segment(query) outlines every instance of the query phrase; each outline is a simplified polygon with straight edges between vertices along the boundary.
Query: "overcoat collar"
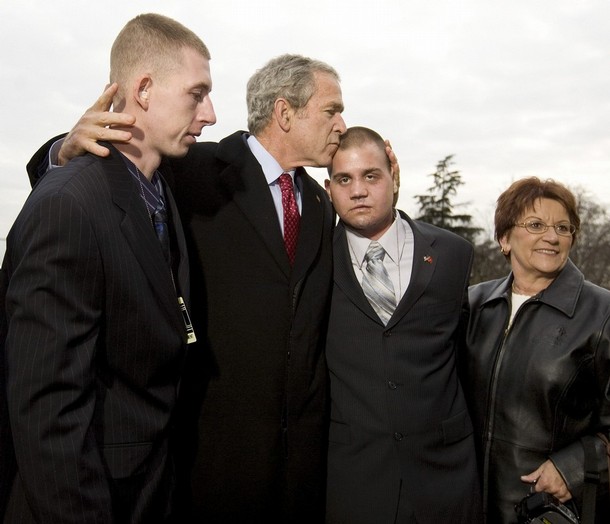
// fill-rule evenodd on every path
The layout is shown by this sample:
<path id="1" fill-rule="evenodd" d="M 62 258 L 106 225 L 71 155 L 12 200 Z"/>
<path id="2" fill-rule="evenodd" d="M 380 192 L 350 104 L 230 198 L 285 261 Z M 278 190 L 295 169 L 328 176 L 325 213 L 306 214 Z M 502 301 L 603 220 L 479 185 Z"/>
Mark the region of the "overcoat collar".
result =
<path id="1" fill-rule="evenodd" d="M 315 189 L 315 182 L 302 167 L 296 170 L 295 177 L 300 177 L 302 182 L 302 210 L 301 223 L 294 267 L 291 268 L 285 248 L 277 213 L 269 188 L 261 167 L 250 150 L 246 142 L 247 134 L 241 130 L 224 139 L 218 144 L 217 157 L 225 166 L 220 174 L 221 182 L 232 191 L 234 204 L 239 208 L 258 234 L 282 271 L 293 282 L 298 282 L 305 276 L 319 250 L 324 222 L 324 205 Z"/>

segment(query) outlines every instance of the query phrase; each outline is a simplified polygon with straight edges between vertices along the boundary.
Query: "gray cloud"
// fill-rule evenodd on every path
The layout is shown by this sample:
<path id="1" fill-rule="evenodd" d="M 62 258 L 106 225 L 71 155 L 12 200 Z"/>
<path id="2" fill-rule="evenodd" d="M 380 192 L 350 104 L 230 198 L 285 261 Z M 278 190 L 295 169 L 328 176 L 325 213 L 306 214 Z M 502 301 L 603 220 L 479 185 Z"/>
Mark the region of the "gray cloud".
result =
<path id="1" fill-rule="evenodd" d="M 466 183 L 461 189 L 462 200 L 471 202 L 476 218 L 488 222 L 495 197 L 514 179 L 530 175 L 552 177 L 574 186 L 579 184 L 602 201 L 610 201 L 610 69 L 608 65 L 610 4 L 605 0 L 554 0 L 524 1 L 445 0 L 311 1 L 306 3 L 277 0 L 205 2 L 124 1 L 109 0 L 103 4 L 64 0 L 10 0 L 0 3 L 0 81 L 3 87 L 0 110 L 0 237 L 4 237 L 30 190 L 23 166 L 44 140 L 68 129 L 101 92 L 107 80 L 109 47 L 123 24 L 139 12 L 156 11 L 178 19 L 202 36 L 212 51 L 213 97 L 219 120 L 216 126 L 204 130 L 203 140 L 216 140 L 246 125 L 245 87 L 248 77 L 271 57 L 286 52 L 296 52 L 326 60 L 341 72 L 348 125 L 368 125 L 391 139 L 401 162 L 403 181 L 399 206 L 415 214 L 413 195 L 425 191 L 437 161 L 452 153 Z M 319 181 L 325 176 L 324 170 L 313 170 Z"/>

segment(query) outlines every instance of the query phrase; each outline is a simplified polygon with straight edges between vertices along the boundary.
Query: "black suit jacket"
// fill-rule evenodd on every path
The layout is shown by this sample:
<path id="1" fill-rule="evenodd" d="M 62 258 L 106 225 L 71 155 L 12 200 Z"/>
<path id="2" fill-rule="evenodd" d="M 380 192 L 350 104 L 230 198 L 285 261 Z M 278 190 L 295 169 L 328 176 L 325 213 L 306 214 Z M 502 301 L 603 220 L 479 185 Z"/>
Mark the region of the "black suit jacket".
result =
<path id="1" fill-rule="evenodd" d="M 170 425 L 185 353 L 186 332 L 177 301 L 177 291 L 188 300 L 189 277 L 185 243 L 171 192 L 167 196 L 178 263 L 173 281 L 137 186 L 116 149 L 107 159 L 84 156 L 45 176 L 34 189 L 9 234 L 4 270 L 8 279 L 6 299 L 8 330 L 6 341 L 7 396 L 17 467 L 5 522 L 161 522 L 169 510 L 173 472 L 168 456 Z"/>
<path id="2" fill-rule="evenodd" d="M 191 376 L 184 390 L 184 401 L 195 409 L 195 453 L 191 460 L 194 513 L 197 522 L 322 522 L 323 510 L 327 425 L 327 371 L 323 350 L 332 277 L 331 239 L 335 216 L 324 190 L 302 169 L 296 170 L 302 184 L 302 214 L 295 265 L 291 269 L 284 245 L 277 215 L 263 171 L 246 144 L 244 132 L 238 132 L 217 143 L 194 144 L 185 160 L 173 164 L 174 172 L 182 179 L 175 192 L 191 250 L 193 286 L 194 318 L 200 332 L 207 332 L 207 340 L 186 367 Z"/>
<path id="3" fill-rule="evenodd" d="M 331 380 L 331 416 L 328 475 L 327 518 L 329 523 L 373 524 L 412 522 L 402 511 L 410 507 L 418 524 L 445 522 L 471 524 L 478 522 L 480 501 L 471 423 L 455 367 L 456 348 L 463 335 L 467 320 L 467 287 L 473 249 L 467 242 L 453 234 L 425 223 L 415 222 L 402 213 L 411 226 L 414 236 L 414 257 L 411 281 L 387 326 L 383 325 L 366 298 L 353 270 L 344 226 L 340 223 L 334 233 L 334 285 L 327 343 L 327 357 Z"/>

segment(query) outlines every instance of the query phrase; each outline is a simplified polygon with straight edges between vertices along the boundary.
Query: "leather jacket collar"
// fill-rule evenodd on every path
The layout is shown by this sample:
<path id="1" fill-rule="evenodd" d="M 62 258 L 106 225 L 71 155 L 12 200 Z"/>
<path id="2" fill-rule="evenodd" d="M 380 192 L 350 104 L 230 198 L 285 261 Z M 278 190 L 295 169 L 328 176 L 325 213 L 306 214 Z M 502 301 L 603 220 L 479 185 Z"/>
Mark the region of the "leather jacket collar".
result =
<path id="1" fill-rule="evenodd" d="M 563 269 L 551 284 L 550 286 L 535 296 L 537 300 L 563 312 L 567 317 L 573 317 L 578 299 L 584 283 L 584 277 L 580 270 L 569 259 Z M 489 295 L 481 301 L 481 309 L 487 304 L 500 299 L 508 300 L 510 295 L 513 278 L 512 271 L 506 278 L 498 280 L 496 286 L 489 290 Z"/>

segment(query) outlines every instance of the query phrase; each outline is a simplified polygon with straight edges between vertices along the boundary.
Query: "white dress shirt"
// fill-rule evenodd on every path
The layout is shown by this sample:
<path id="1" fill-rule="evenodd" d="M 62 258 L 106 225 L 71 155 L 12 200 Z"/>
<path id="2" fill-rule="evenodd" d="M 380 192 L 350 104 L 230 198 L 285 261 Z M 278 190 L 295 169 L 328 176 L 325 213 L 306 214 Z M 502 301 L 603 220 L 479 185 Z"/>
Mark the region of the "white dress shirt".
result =
<path id="1" fill-rule="evenodd" d="M 300 178 L 295 181 L 295 170 L 288 171 L 284 171 L 277 161 L 260 143 L 253 135 L 249 135 L 247 139 L 247 143 L 253 155 L 261 166 L 269 187 L 277 213 L 281 230 L 283 235 L 283 210 L 281 190 L 279 183 L 279 177 L 285 172 L 289 174 L 292 179 L 296 202 L 300 213 L 302 214 L 302 201 L 301 194 L 302 190 Z"/>
<path id="2" fill-rule="evenodd" d="M 400 217 L 400 214 L 396 211 L 394 220 L 391 226 L 378 241 L 386 252 L 383 263 L 393 284 L 396 297 L 397 305 L 407 289 L 411 279 L 414 254 L 414 239 L 413 232 L 408 222 Z M 346 231 L 349 250 L 354 272 L 360 284 L 362 284 L 363 273 L 365 269 L 364 258 L 371 240 L 346 226 Z"/>

